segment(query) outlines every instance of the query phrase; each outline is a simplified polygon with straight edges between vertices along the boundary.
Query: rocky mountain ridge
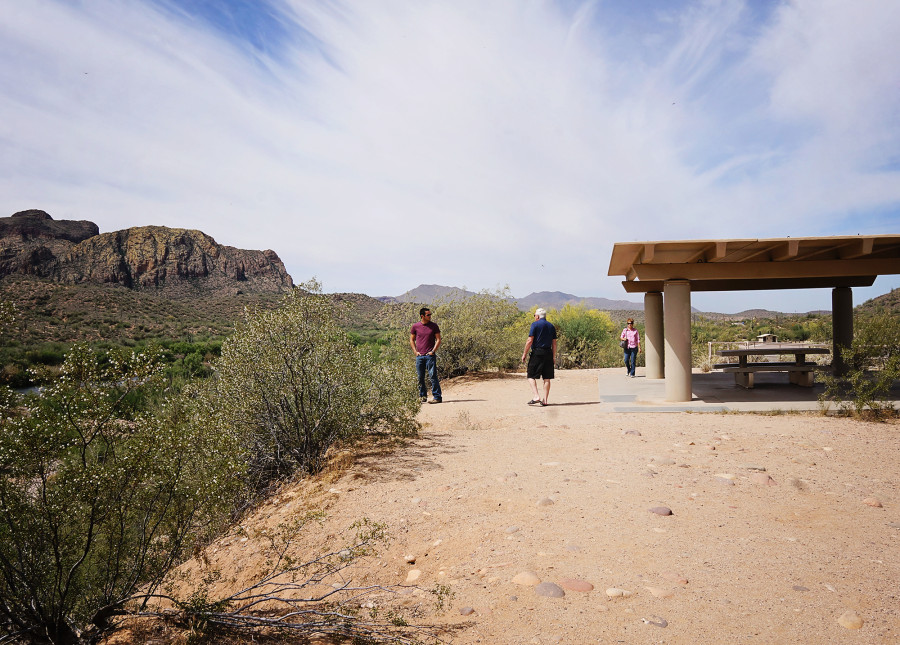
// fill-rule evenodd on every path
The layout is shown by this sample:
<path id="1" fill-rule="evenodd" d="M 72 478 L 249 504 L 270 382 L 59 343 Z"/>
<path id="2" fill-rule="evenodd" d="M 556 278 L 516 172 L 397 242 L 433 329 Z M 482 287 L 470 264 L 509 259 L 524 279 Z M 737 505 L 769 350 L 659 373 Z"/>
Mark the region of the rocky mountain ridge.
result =
<path id="1" fill-rule="evenodd" d="M 200 231 L 156 226 L 135 227 L 101 234 L 96 224 L 88 221 L 54 220 L 46 211 L 28 210 L 0 220 L 0 278 L 9 275 L 30 275 L 66 284 L 96 283 L 120 285 L 130 289 L 165 291 L 175 297 L 200 291 L 228 294 L 243 293 L 277 293 L 289 291 L 294 283 L 275 251 L 245 250 L 219 244 L 211 237 Z"/>

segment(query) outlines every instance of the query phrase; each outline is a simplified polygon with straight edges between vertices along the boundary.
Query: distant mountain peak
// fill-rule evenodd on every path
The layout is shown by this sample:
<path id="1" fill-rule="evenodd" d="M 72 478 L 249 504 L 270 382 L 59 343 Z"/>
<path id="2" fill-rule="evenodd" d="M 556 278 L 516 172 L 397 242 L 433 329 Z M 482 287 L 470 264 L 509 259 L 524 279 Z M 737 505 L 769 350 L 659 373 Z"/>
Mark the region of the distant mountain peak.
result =
<path id="1" fill-rule="evenodd" d="M 526 311 L 535 306 L 540 306 L 559 309 L 567 304 L 576 305 L 582 304 L 587 307 L 594 309 L 613 311 L 623 310 L 632 311 L 643 311 L 643 304 L 624 300 L 614 300 L 596 297 L 581 297 L 559 291 L 543 291 L 530 294 L 522 298 L 515 299 L 520 310 Z M 464 298 L 476 294 L 461 288 L 430 284 L 423 284 L 396 297 L 382 297 L 378 299 L 384 302 L 410 302 L 426 304 L 445 298 L 459 297 Z"/>

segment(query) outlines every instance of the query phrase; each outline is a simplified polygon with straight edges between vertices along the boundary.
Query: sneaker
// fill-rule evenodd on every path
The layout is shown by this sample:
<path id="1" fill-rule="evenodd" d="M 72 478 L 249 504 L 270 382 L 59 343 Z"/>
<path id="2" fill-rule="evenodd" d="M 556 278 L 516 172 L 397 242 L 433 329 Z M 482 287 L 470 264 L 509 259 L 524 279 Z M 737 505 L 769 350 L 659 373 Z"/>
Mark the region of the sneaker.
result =
<path id="1" fill-rule="evenodd" d="M 423 396 L 424 397 L 420 397 L 421 404 L 422 403 L 426 403 L 428 401 L 427 397 Z"/>
<path id="2" fill-rule="evenodd" d="M 442 403 L 442 399 L 438 398 L 435 398 L 430 401 L 431 404 L 437 404 Z"/>

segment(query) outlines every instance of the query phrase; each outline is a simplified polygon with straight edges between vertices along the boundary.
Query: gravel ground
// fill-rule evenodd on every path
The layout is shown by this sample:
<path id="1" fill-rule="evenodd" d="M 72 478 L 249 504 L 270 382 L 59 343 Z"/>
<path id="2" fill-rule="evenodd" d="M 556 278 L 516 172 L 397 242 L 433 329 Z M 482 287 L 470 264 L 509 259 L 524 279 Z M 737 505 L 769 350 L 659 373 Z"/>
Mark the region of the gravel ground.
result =
<path id="1" fill-rule="evenodd" d="M 348 571 L 359 584 L 408 585 L 398 596 L 405 607 L 421 606 L 425 621 L 459 627 L 443 639 L 455 643 L 900 643 L 900 431 L 900 426 L 808 415 L 657 413 L 619 414 L 597 412 L 597 371 L 561 371 L 554 382 L 547 408 L 527 406 L 529 391 L 523 375 L 444 382 L 444 404 L 422 406 L 422 436 L 397 450 L 360 455 L 327 479 L 304 482 L 280 493 L 243 524 L 248 534 L 232 534 L 207 549 L 208 562 L 226 572 L 218 590 L 233 589 L 258 575 L 265 562 L 263 534 L 312 505 L 327 509 L 325 524 L 297 544 L 296 557 L 338 547 L 350 523 L 363 517 L 386 524 L 391 540 L 376 556 Z M 452 605 L 436 610 L 425 591 L 443 584 L 452 591 Z"/>

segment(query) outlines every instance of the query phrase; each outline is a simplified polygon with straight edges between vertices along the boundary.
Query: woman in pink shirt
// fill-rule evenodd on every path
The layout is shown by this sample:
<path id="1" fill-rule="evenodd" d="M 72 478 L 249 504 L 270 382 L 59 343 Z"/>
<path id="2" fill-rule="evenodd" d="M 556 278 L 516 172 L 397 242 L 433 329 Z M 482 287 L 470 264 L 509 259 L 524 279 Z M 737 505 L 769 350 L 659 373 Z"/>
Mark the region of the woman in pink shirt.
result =
<path id="1" fill-rule="evenodd" d="M 620 339 L 627 341 L 624 350 L 624 360 L 626 368 L 626 377 L 635 378 L 636 357 L 640 349 L 640 336 L 639 331 L 634 328 L 634 319 L 628 319 L 627 324 L 620 335 Z"/>

